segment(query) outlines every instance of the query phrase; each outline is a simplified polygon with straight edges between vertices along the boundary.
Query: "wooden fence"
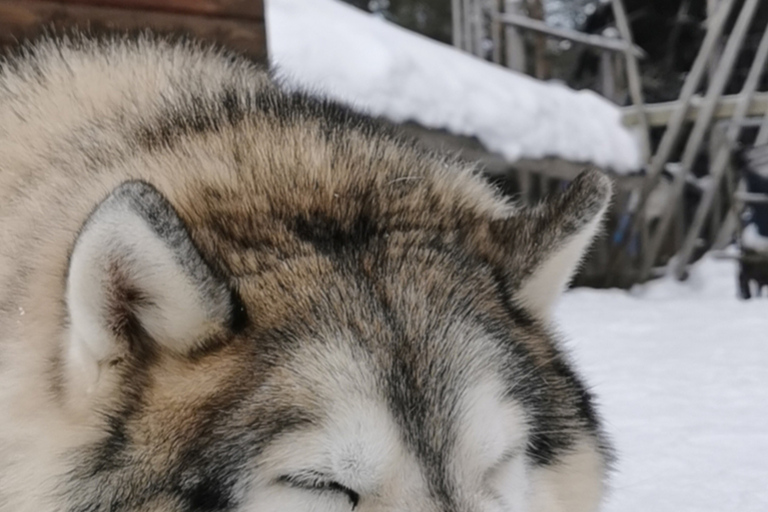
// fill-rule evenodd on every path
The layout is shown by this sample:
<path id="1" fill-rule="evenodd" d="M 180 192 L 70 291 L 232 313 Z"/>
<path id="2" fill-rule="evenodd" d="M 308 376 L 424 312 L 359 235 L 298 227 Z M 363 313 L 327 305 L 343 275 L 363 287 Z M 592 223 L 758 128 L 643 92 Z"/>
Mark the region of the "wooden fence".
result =
<path id="1" fill-rule="evenodd" d="M 621 0 L 611 0 L 618 38 L 613 38 L 548 27 L 530 6 L 539 0 L 454 0 L 455 45 L 471 53 L 521 71 L 525 70 L 521 31 L 533 32 L 541 37 L 561 39 L 588 46 L 604 54 L 617 53 L 623 55 L 632 105 L 625 108 L 624 123 L 639 130 L 647 161 L 642 179 L 628 181 L 635 189 L 621 188 L 609 226 L 611 237 L 598 247 L 593 263 L 603 275 L 602 284 L 624 286 L 669 272 L 682 279 L 686 277 L 688 264 L 708 249 L 721 247 L 734 239 L 745 197 L 731 166 L 733 151 L 743 137 L 744 129 L 755 124 L 760 126 L 756 144 L 768 142 L 768 92 L 757 90 L 768 60 L 768 27 L 755 27 L 760 0 L 708 0 L 709 14 L 705 36 L 677 100 L 669 103 L 648 105 L 644 103 L 638 61 L 644 54 L 633 43 L 628 19 Z M 732 96 L 724 94 L 738 59 L 743 57 L 744 40 L 750 31 L 764 32 L 740 92 Z M 651 141 L 651 131 L 664 132 L 654 145 Z M 699 168 L 701 160 L 708 161 L 703 178 Z M 523 12 L 523 4 L 528 6 L 527 17 Z"/>

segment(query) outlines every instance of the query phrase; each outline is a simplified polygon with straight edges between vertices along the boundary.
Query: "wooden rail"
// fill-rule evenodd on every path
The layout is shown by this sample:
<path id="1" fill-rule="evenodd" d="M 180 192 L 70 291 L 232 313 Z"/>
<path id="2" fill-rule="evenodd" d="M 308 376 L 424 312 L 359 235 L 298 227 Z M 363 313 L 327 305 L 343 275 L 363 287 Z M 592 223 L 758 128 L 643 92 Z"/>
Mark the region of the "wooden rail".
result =
<path id="1" fill-rule="evenodd" d="M 606 50 L 623 53 L 628 51 L 637 58 L 643 58 L 647 55 L 640 47 L 631 44 L 621 39 L 616 38 L 612 38 L 565 29 L 552 27 L 541 21 L 532 19 L 528 17 L 516 14 L 506 13 L 498 16 L 498 20 L 502 23 L 529 30 L 541 33 L 554 37 L 571 41 L 576 43 L 599 48 Z"/>
<path id="2" fill-rule="evenodd" d="M 679 101 L 649 104 L 645 105 L 644 111 L 649 125 L 654 127 L 666 126 L 679 107 Z M 741 94 L 723 96 L 718 99 L 713 116 L 716 120 L 731 119 L 737 107 L 742 100 Z M 768 92 L 758 92 L 753 95 L 748 107 L 746 115 L 750 117 L 762 116 L 768 109 Z M 684 117 L 685 121 L 695 121 L 700 114 L 704 101 L 703 96 L 693 96 Z M 622 122 L 628 126 L 638 125 L 638 118 L 635 109 L 631 107 L 623 107 Z"/>

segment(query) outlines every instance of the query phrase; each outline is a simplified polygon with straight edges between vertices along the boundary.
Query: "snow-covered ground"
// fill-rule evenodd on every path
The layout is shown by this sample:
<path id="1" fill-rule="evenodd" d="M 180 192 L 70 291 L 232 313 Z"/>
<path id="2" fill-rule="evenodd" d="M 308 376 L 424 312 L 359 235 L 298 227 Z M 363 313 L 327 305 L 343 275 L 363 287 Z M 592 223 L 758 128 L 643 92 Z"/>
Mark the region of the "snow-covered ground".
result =
<path id="1" fill-rule="evenodd" d="M 683 285 L 670 281 L 657 282 L 633 293 L 579 289 L 566 293 L 556 315 L 574 358 L 598 396 L 610 434 L 618 450 L 619 461 L 612 483 L 613 490 L 604 509 L 608 512 L 768 512 L 768 299 L 737 300 L 735 262 L 706 260 L 696 267 L 691 281 Z"/>
<path id="2" fill-rule="evenodd" d="M 369 112 L 399 122 L 412 120 L 428 127 L 444 129 L 459 135 L 476 136 L 486 147 L 510 160 L 555 156 L 577 162 L 589 162 L 621 172 L 636 170 L 641 165 L 638 140 L 621 124 L 619 108 L 591 91 L 578 92 L 559 84 L 542 82 L 483 61 L 334 0 L 266 0 L 268 46 L 272 62 L 277 65 L 286 86 L 314 91 Z"/>

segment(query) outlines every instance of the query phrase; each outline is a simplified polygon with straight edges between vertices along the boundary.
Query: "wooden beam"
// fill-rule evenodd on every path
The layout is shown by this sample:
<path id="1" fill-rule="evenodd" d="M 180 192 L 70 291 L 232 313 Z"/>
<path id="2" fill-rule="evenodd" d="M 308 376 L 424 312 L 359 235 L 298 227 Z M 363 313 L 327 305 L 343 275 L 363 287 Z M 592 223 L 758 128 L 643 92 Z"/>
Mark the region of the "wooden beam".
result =
<path id="1" fill-rule="evenodd" d="M 758 204 L 763 204 L 768 203 L 768 194 L 756 193 L 743 192 L 735 194 L 735 198 L 740 201 L 745 203 Z"/>
<path id="2" fill-rule="evenodd" d="M 240 21 L 236 20 L 160 12 L 65 4 L 46 1 L 0 0 L 0 45 L 14 44 L 23 39 L 37 36 L 44 30 L 53 27 L 60 30 L 75 27 L 86 28 L 93 32 L 116 30 L 123 31 L 130 31 L 150 28 L 161 33 L 186 33 L 201 39 L 216 42 L 243 53 L 259 61 L 266 62 L 266 36 L 264 23 L 260 21 Z"/>
<path id="3" fill-rule="evenodd" d="M 507 13 L 499 16 L 499 20 L 503 23 L 524 29 L 545 34 L 552 37 L 569 40 L 576 43 L 599 48 L 610 51 L 619 52 L 624 52 L 629 51 L 638 58 L 643 58 L 647 55 L 640 47 L 630 44 L 623 40 L 605 37 L 591 34 L 587 34 L 573 30 L 551 27 L 542 21 L 532 19 L 525 16 L 511 13 Z"/>
<path id="4" fill-rule="evenodd" d="M 185 14 L 192 14 L 210 17 L 218 17 L 244 19 L 255 21 L 264 21 L 264 7 L 263 0 L 66 0 L 69 5 L 75 4 L 124 9 L 167 12 Z M 42 0 L 26 0 L 30 2 L 37 2 Z"/>
<path id="5" fill-rule="evenodd" d="M 408 122 L 397 126 L 397 129 L 414 138 L 418 139 L 427 148 L 446 153 L 459 155 L 462 159 L 471 162 L 475 162 L 487 173 L 491 175 L 499 175 L 508 173 L 513 169 L 537 175 L 541 174 L 550 178 L 568 181 L 572 180 L 591 163 L 575 162 L 554 157 L 547 157 L 539 159 L 521 159 L 514 161 L 509 161 L 500 155 L 487 150 L 477 138 L 458 135 L 453 134 L 444 130 L 426 128 L 416 123 Z M 616 188 L 629 192 L 636 189 L 642 184 L 643 176 L 637 174 L 624 176 L 610 174 L 615 180 Z"/>
<path id="6" fill-rule="evenodd" d="M 679 107 L 680 101 L 650 104 L 645 106 L 645 113 L 650 126 L 666 126 Z M 742 98 L 741 94 L 722 96 L 717 102 L 713 116 L 717 120 L 731 119 Z M 759 92 L 754 94 L 750 102 L 746 113 L 747 117 L 761 117 L 768 109 L 768 92 Z M 687 121 L 695 121 L 701 111 L 704 98 L 700 96 L 693 96 L 684 118 Z M 622 107 L 622 123 L 628 126 L 633 126 L 638 123 L 637 112 L 631 107 Z"/>

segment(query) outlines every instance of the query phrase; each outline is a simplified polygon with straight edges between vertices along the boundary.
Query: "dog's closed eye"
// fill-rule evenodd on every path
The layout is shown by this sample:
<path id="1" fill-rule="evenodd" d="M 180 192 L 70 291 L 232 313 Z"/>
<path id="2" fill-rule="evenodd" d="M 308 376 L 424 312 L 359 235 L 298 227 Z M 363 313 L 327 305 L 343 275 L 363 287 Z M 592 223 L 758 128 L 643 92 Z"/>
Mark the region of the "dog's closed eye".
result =
<path id="1" fill-rule="evenodd" d="M 331 476 L 312 470 L 281 476 L 277 479 L 278 482 L 295 488 L 308 490 L 318 492 L 332 492 L 342 494 L 348 498 L 352 505 L 353 510 L 356 508 L 360 500 L 359 493 L 333 480 Z"/>

